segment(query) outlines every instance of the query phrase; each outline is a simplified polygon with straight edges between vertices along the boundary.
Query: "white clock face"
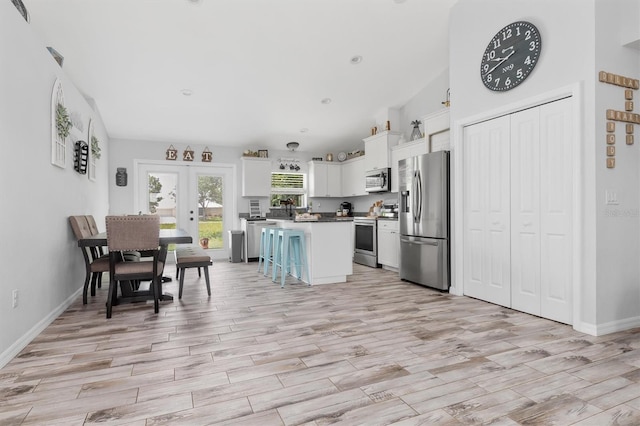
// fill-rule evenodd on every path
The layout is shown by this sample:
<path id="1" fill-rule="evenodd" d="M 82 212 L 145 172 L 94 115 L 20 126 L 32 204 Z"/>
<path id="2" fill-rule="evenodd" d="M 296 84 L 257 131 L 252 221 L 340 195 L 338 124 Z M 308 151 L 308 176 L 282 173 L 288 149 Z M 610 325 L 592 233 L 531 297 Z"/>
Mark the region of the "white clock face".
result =
<path id="1" fill-rule="evenodd" d="M 507 91 L 517 86 L 527 78 L 539 60 L 541 49 L 541 38 L 538 30 L 532 23 L 521 21 L 507 25 L 496 34 L 489 43 L 482 57 L 480 73 L 484 86 L 493 91 Z"/>

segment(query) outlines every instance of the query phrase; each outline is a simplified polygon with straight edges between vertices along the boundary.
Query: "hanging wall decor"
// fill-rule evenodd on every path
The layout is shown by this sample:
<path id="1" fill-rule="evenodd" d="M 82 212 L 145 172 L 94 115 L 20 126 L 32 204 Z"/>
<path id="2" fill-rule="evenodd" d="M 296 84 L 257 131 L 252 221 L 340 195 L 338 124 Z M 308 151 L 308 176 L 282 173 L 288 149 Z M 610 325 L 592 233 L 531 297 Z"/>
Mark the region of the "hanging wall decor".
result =
<path id="1" fill-rule="evenodd" d="M 188 145 L 187 147 L 183 153 L 183 161 L 193 161 L 194 159 L 194 152 Z"/>
<path id="2" fill-rule="evenodd" d="M 202 162 L 211 162 L 212 160 L 212 153 L 207 147 L 203 150 L 202 155 Z"/>
<path id="3" fill-rule="evenodd" d="M 75 142 L 74 157 L 74 170 L 80 174 L 86 174 L 87 172 L 89 149 L 88 144 L 83 141 L 79 140 Z"/>
<path id="4" fill-rule="evenodd" d="M 66 168 L 66 152 L 67 148 L 66 141 L 71 128 L 71 122 L 64 103 L 64 95 L 61 81 L 58 78 L 54 83 L 51 98 L 51 163 L 56 166 L 62 168 Z"/>
<path id="5" fill-rule="evenodd" d="M 97 161 L 101 156 L 101 151 L 99 141 L 94 133 L 94 127 L 93 120 L 90 119 L 88 127 L 88 131 L 87 135 L 90 147 L 89 166 L 89 171 L 88 176 L 91 181 L 95 181 L 97 173 Z"/>
<path id="6" fill-rule="evenodd" d="M 177 158 L 177 150 L 172 146 L 174 145 L 170 145 L 170 146 L 166 151 L 166 160 L 176 160 Z"/>

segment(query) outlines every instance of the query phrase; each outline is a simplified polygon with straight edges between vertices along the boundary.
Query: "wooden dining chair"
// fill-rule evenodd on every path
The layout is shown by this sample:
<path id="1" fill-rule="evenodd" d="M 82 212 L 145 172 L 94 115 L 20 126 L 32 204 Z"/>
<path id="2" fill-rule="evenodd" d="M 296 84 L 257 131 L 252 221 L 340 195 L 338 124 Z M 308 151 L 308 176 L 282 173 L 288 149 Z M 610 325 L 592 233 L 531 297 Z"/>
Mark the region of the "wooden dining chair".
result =
<path id="1" fill-rule="evenodd" d="M 117 293 L 118 283 L 125 281 L 151 281 L 150 290 L 153 295 L 155 313 L 159 313 L 159 298 L 161 274 L 164 266 L 163 262 L 159 261 L 159 232 L 160 228 L 159 217 L 154 215 L 138 215 L 136 216 L 109 216 L 105 217 L 109 258 L 109 268 L 110 278 L 106 317 L 111 319 L 113 303 L 117 300 Z M 152 254 L 152 261 L 125 262 L 122 253 L 128 251 L 145 251 Z"/>
<path id="2" fill-rule="evenodd" d="M 86 274 L 83 289 L 83 304 L 88 304 L 88 289 L 91 284 L 91 295 L 95 297 L 96 291 L 96 286 L 101 287 L 102 274 L 109 271 L 109 261 L 108 257 L 102 257 L 98 256 L 96 251 L 92 251 L 90 247 L 80 247 L 82 252 L 85 265 L 85 270 Z M 90 237 L 92 235 L 89 224 L 85 216 L 70 216 L 69 221 L 75 236 L 76 240 Z"/>

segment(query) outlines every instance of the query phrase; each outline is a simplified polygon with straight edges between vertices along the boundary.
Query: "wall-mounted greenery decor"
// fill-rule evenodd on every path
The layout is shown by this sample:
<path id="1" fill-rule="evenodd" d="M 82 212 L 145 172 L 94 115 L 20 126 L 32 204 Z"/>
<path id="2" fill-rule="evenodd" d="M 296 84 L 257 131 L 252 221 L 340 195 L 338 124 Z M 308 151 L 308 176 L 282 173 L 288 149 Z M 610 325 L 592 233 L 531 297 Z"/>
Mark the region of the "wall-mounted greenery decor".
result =
<path id="1" fill-rule="evenodd" d="M 56 126 L 59 138 L 65 139 L 69 135 L 72 124 L 71 120 L 66 108 L 62 103 L 58 103 L 56 107 Z"/>
<path id="2" fill-rule="evenodd" d="M 94 158 L 99 159 L 101 158 L 101 147 L 100 149 L 99 141 L 96 136 L 92 135 L 90 140 L 91 144 L 91 153 Z"/>

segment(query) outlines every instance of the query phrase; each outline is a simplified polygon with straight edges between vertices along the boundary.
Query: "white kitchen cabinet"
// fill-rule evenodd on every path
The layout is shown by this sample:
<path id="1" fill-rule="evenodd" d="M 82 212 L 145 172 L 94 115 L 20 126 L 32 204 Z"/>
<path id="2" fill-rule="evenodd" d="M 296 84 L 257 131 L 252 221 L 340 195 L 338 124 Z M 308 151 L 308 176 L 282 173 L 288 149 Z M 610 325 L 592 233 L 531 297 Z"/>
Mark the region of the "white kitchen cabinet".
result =
<path id="1" fill-rule="evenodd" d="M 309 188 L 309 197 L 338 197 L 342 196 L 342 169 L 340 164 L 328 162 L 310 161 L 309 166 L 308 180 Z"/>
<path id="2" fill-rule="evenodd" d="M 399 247 L 400 243 L 399 238 L 399 229 L 397 220 L 388 220 L 380 219 L 378 222 L 378 234 L 377 239 L 378 257 L 378 261 L 383 267 L 387 267 L 396 270 L 399 266 Z"/>
<path id="3" fill-rule="evenodd" d="M 394 146 L 397 145 L 401 134 L 399 132 L 387 131 L 382 132 L 364 139 L 365 151 L 365 171 L 367 171 L 391 167 L 390 149 Z"/>
<path id="4" fill-rule="evenodd" d="M 394 146 L 391 150 L 391 192 L 398 192 L 399 177 L 398 172 L 398 161 L 427 153 L 427 144 L 425 139 L 419 139 L 419 140 L 408 142 Z"/>
<path id="5" fill-rule="evenodd" d="M 342 163 L 342 196 L 354 196 L 367 195 L 365 187 L 365 157 L 361 156 L 347 161 L 347 162 Z"/>
<path id="6" fill-rule="evenodd" d="M 271 190 L 271 180 L 272 164 L 270 159 L 251 157 L 242 157 L 242 196 L 245 197 L 269 197 Z"/>

